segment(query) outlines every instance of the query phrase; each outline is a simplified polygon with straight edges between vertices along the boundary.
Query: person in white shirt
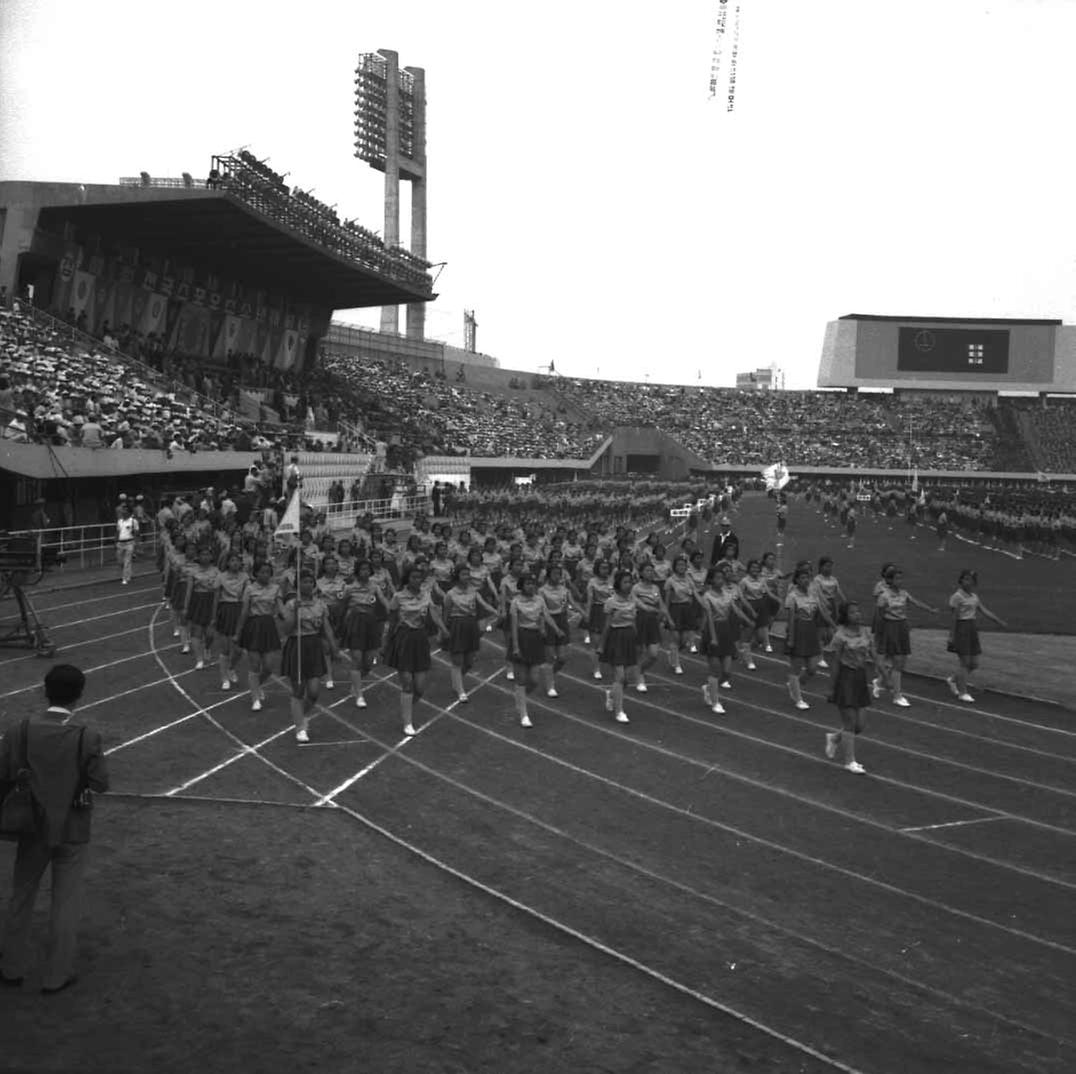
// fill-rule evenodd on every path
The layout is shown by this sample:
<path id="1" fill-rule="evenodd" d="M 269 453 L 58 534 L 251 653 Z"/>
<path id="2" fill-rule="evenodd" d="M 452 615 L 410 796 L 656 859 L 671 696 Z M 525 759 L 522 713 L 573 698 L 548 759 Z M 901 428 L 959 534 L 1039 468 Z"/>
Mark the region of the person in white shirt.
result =
<path id="1" fill-rule="evenodd" d="M 121 585 L 129 585 L 132 569 L 132 561 L 135 543 L 139 530 L 138 523 L 133 517 L 128 506 L 124 504 L 120 506 L 117 522 L 117 556 L 121 569 Z"/>

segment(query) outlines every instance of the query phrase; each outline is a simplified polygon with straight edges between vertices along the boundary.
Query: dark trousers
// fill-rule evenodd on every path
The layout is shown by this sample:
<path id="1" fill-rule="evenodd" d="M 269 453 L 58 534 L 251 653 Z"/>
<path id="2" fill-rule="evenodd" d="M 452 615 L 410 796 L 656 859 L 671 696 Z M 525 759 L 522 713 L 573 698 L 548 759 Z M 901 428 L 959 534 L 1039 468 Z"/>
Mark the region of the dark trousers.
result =
<path id="1" fill-rule="evenodd" d="M 88 844 L 67 843 L 51 848 L 39 836 L 20 837 L 14 867 L 13 886 L 2 943 L 3 961 L 0 974 L 11 979 L 22 976 L 29 970 L 30 938 L 34 905 L 41 880 L 48 865 L 52 865 L 52 894 L 48 946 L 42 985 L 48 988 L 60 987 L 73 973 L 79 920 L 81 915 L 83 881 Z"/>

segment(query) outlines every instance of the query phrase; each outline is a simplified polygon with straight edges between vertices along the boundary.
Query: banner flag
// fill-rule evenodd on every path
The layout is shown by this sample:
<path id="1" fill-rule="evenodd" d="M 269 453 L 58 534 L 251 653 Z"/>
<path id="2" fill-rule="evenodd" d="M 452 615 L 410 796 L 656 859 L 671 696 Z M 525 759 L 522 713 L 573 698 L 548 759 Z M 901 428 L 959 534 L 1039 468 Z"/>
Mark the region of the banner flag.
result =
<path id="1" fill-rule="evenodd" d="M 300 531 L 300 490 L 296 489 L 274 534 L 274 538 L 279 539 L 283 537 L 293 536 L 297 537 Z"/>
<path id="2" fill-rule="evenodd" d="M 765 479 L 767 491 L 774 490 L 778 491 L 784 488 L 790 481 L 790 475 L 788 470 L 783 462 L 779 462 L 768 467 L 762 471 L 762 475 Z"/>
<path id="3" fill-rule="evenodd" d="M 154 293 L 148 295 L 143 312 L 140 329 L 146 336 L 164 332 L 167 310 L 167 299 L 161 295 Z"/>
<path id="4" fill-rule="evenodd" d="M 285 371 L 291 369 L 295 362 L 297 354 L 298 333 L 293 330 L 285 330 L 282 334 L 275 364 L 276 368 Z"/>
<path id="5" fill-rule="evenodd" d="M 213 352 L 213 358 L 218 359 L 226 358 L 229 351 L 239 352 L 237 345 L 239 338 L 241 322 L 238 317 L 231 315 L 224 315 L 221 328 L 217 336 Z"/>
<path id="6" fill-rule="evenodd" d="M 74 274 L 73 284 L 71 293 L 70 304 L 74 309 L 76 317 L 85 311 L 88 322 L 91 318 L 93 302 L 95 280 L 92 274 L 78 269 Z"/>

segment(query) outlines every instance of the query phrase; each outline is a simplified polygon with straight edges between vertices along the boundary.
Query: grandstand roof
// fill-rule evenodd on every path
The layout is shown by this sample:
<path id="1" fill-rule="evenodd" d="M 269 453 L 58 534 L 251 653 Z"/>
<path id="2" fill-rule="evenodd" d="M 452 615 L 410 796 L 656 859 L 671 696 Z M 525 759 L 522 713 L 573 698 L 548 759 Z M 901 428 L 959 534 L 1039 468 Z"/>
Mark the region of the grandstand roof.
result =
<path id="1" fill-rule="evenodd" d="M 45 183 L 0 183 L 0 206 L 39 209 L 38 227 L 47 233 L 62 234 L 65 221 L 86 230 L 208 264 L 224 275 L 233 274 L 324 306 L 340 309 L 430 301 L 434 296 L 430 291 L 390 278 L 323 247 L 290 227 L 260 212 L 224 190 Z"/>
<path id="2" fill-rule="evenodd" d="M 927 323 L 962 325 L 966 324 L 1033 325 L 1060 325 L 1064 323 L 1059 319 L 994 318 L 974 317 L 963 318 L 953 317 L 933 317 L 878 315 L 868 315 L 853 313 L 839 317 L 839 320 L 855 320 L 884 322 Z"/>

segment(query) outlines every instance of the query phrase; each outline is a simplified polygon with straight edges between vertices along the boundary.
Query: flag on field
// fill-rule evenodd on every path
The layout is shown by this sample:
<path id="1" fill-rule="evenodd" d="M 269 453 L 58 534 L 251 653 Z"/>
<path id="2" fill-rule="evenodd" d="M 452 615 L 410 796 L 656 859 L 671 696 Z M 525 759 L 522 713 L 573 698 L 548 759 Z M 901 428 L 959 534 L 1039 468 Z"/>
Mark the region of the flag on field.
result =
<path id="1" fill-rule="evenodd" d="M 296 489 L 274 534 L 275 538 L 279 539 L 283 537 L 298 536 L 300 531 L 300 492 Z"/>
<path id="2" fill-rule="evenodd" d="M 767 490 L 781 490 L 789 483 L 790 479 L 789 471 L 783 462 L 779 462 L 768 467 L 763 470 L 762 475 L 765 480 Z"/>
<path id="3" fill-rule="evenodd" d="M 917 464 L 913 470 L 913 477 L 911 487 L 913 492 L 918 492 L 919 488 L 919 478 Z"/>

